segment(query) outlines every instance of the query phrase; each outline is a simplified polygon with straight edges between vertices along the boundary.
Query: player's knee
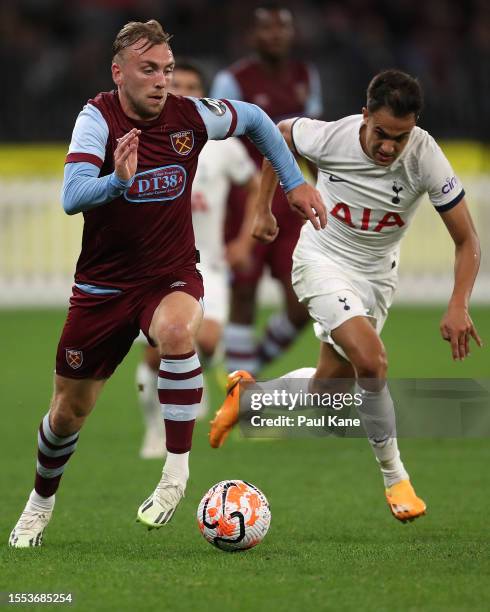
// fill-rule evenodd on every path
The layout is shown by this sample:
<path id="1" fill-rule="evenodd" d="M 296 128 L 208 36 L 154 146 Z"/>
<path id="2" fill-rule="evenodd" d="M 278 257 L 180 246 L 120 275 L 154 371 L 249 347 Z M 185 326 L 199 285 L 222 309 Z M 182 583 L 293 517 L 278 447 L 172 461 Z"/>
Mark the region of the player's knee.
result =
<path id="1" fill-rule="evenodd" d="M 50 411 L 50 422 L 55 434 L 60 435 L 68 435 L 79 429 L 95 404 L 95 397 L 93 401 L 84 396 L 77 396 L 73 394 L 59 392 L 54 394 L 51 404 Z"/>
<path id="2" fill-rule="evenodd" d="M 383 379 L 386 377 L 388 366 L 387 356 L 384 349 L 381 345 L 374 350 L 365 350 L 359 349 L 353 359 L 353 364 L 359 378 L 379 378 Z"/>
<path id="3" fill-rule="evenodd" d="M 189 323 L 181 321 L 174 321 L 172 322 L 168 322 L 159 329 L 157 329 L 157 342 L 160 356 L 171 354 L 176 354 L 192 350 L 193 344 L 193 335 Z"/>

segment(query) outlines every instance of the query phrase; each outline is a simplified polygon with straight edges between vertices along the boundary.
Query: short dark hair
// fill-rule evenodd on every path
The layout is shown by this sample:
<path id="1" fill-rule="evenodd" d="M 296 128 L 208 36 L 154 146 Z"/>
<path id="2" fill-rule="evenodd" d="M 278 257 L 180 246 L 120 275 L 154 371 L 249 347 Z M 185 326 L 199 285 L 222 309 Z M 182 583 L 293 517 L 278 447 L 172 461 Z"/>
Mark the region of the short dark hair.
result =
<path id="1" fill-rule="evenodd" d="M 174 71 L 179 70 L 194 73 L 199 79 L 203 90 L 206 90 L 206 80 L 203 71 L 194 63 L 190 60 L 184 58 L 182 59 L 176 59 L 174 69 Z"/>
<path id="2" fill-rule="evenodd" d="M 390 69 L 378 73 L 371 81 L 367 90 L 367 108 L 369 112 L 374 112 L 383 107 L 387 107 L 395 117 L 403 117 L 413 113 L 417 119 L 423 107 L 423 94 L 421 86 L 417 79 L 400 70 Z"/>
<path id="3" fill-rule="evenodd" d="M 171 38 L 171 35 L 164 31 L 160 23 L 155 20 L 150 20 L 144 23 L 132 21 L 126 24 L 118 33 L 113 44 L 113 58 L 122 51 L 136 42 L 141 39 L 146 39 L 148 43 L 147 47 L 150 48 L 155 45 L 164 43 L 168 45 Z"/>

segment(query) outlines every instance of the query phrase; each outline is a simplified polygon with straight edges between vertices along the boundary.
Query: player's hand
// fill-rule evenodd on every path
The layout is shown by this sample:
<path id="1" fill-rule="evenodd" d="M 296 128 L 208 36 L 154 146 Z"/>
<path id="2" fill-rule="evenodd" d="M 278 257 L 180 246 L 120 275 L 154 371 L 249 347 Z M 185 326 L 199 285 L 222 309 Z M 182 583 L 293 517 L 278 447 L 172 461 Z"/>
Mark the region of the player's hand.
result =
<path id="1" fill-rule="evenodd" d="M 132 178 L 136 172 L 138 159 L 137 151 L 138 149 L 140 130 L 133 128 L 132 130 L 119 139 L 117 146 L 114 152 L 114 160 L 115 172 L 118 178 L 126 181 Z"/>
<path id="2" fill-rule="evenodd" d="M 484 346 L 481 340 L 466 308 L 467 307 L 450 304 L 447 311 L 441 320 L 440 329 L 442 338 L 451 343 L 452 356 L 454 360 L 462 360 L 470 354 L 470 338 L 471 336 L 479 347 Z"/>
<path id="3" fill-rule="evenodd" d="M 231 268 L 244 271 L 251 267 L 252 261 L 251 251 L 253 247 L 252 239 L 239 237 L 230 241 L 226 246 L 226 260 Z"/>
<path id="4" fill-rule="evenodd" d="M 317 230 L 326 226 L 327 222 L 327 211 L 320 194 L 317 189 L 306 183 L 304 183 L 293 189 L 286 194 L 290 205 L 292 209 L 299 213 L 302 218 L 310 221 Z"/>
<path id="5" fill-rule="evenodd" d="M 269 211 L 268 212 L 257 214 L 252 227 L 252 236 L 259 241 L 267 244 L 273 242 L 279 233 L 279 230 L 275 216 Z"/>

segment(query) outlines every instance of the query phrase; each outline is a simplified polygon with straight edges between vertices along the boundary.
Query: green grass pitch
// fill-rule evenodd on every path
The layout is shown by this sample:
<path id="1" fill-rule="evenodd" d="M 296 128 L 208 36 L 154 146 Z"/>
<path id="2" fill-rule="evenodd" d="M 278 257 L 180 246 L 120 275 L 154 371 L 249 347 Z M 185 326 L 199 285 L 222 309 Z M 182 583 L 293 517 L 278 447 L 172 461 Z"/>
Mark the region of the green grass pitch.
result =
<path id="1" fill-rule="evenodd" d="M 134 521 L 137 507 L 154 488 L 161 470 L 160 461 L 141 461 L 138 456 L 142 427 L 134 390 L 134 373 L 140 347 L 136 346 L 108 384 L 82 434 L 76 454 L 69 463 L 58 494 L 56 510 L 41 550 L 8 550 L 6 540 L 32 486 L 36 444 L 36 426 L 46 410 L 50 396 L 54 352 L 64 316 L 64 311 L 0 311 L 0 349 L 2 422 L 0 544 L 0 592 L 74 592 L 76 610 L 289 610 L 377 610 L 472 610 L 487 610 L 490 593 L 488 511 L 490 483 L 490 440 L 401 440 L 402 455 L 420 495 L 428 501 L 428 516 L 405 526 L 392 519 L 385 503 L 382 482 L 366 440 L 319 439 L 251 441 L 235 435 L 221 451 L 207 446 L 205 423 L 197 424 L 187 495 L 169 526 L 150 533 Z M 392 377 L 490 377 L 488 351 L 474 348 L 472 356 L 463 363 L 452 363 L 448 345 L 438 338 L 439 308 L 393 308 L 384 332 Z M 262 544 L 246 553 L 228 554 L 213 548 L 199 535 L 195 515 L 200 497 L 213 483 L 226 478 L 243 478 L 259 486 L 270 499 L 272 514 L 271 530 Z M 316 362 L 318 346 L 309 328 L 292 351 L 266 372 L 270 376 Z M 481 307 L 471 311 L 483 339 L 490 341 L 490 309 Z M 214 405 L 221 399 L 216 386 L 211 389 Z"/>

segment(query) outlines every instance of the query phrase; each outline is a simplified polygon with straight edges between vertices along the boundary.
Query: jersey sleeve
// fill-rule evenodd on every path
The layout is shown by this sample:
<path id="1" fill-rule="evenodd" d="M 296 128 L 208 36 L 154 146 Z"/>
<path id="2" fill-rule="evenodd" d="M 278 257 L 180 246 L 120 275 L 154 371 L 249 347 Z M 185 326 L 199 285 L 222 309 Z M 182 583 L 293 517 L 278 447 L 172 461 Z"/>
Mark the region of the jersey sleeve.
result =
<path id="1" fill-rule="evenodd" d="M 421 159 L 421 175 L 423 191 L 427 192 L 430 200 L 438 212 L 444 212 L 452 208 L 461 201 L 465 194 L 462 184 L 452 168 L 448 160 L 441 149 L 432 137 L 428 136 L 429 141 L 426 152 Z"/>
<path id="2" fill-rule="evenodd" d="M 299 155 L 311 161 L 318 166 L 321 158 L 325 158 L 328 152 L 328 128 L 330 123 L 314 119 L 304 118 L 298 118 L 293 122 L 291 134 L 294 147 Z"/>
<path id="3" fill-rule="evenodd" d="M 99 110 L 92 104 L 87 104 L 82 110 L 78 116 L 75 124 L 68 152 L 66 159 L 66 163 L 80 162 L 88 162 L 93 164 L 100 168 L 104 162 L 109 129 L 106 121 Z"/>
<path id="4" fill-rule="evenodd" d="M 231 138 L 226 141 L 227 146 L 225 162 L 225 171 L 231 182 L 235 184 L 242 185 L 248 182 L 254 175 L 257 171 L 254 163 L 250 157 L 244 145 L 236 138 Z"/>
<path id="5" fill-rule="evenodd" d="M 222 140 L 227 138 L 233 134 L 236 126 L 236 114 L 232 106 L 223 102 L 222 100 L 211 98 L 191 98 L 194 103 L 207 131 L 208 139 L 213 140 Z"/>
<path id="6" fill-rule="evenodd" d="M 265 112 L 255 105 L 240 101 L 227 99 L 221 100 L 205 98 L 199 100 L 192 98 L 206 128 L 209 139 L 222 140 L 234 135 L 246 135 L 260 152 L 270 161 L 279 178 L 280 184 L 286 193 L 306 182 L 291 152 L 288 148 L 279 130 Z"/>

